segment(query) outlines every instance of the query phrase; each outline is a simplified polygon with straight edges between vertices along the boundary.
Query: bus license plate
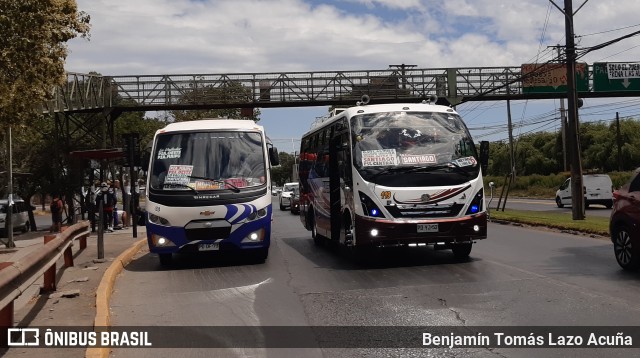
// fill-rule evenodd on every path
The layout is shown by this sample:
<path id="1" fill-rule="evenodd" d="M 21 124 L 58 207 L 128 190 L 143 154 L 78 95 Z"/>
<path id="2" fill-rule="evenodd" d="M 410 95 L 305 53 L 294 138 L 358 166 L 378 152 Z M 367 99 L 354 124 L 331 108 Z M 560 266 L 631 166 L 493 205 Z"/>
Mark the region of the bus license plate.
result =
<path id="1" fill-rule="evenodd" d="M 208 243 L 206 244 L 199 244 L 198 247 L 199 251 L 210 251 L 219 250 L 219 243 Z"/>
<path id="2" fill-rule="evenodd" d="M 417 231 L 418 233 L 433 232 L 438 232 L 439 230 L 438 224 L 436 223 L 434 224 L 417 224 Z"/>

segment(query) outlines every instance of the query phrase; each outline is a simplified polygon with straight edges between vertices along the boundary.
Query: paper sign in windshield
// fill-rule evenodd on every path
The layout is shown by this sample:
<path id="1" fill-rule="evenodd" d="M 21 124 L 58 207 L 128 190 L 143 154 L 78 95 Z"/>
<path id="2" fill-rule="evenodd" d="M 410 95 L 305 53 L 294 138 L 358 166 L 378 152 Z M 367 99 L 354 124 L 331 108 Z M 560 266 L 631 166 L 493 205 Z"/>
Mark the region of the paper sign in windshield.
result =
<path id="1" fill-rule="evenodd" d="M 176 159 L 181 157 L 181 148 L 179 147 L 176 147 L 172 148 L 165 148 L 159 149 L 157 159 Z"/>
<path id="2" fill-rule="evenodd" d="M 204 180 L 199 180 L 195 182 L 195 189 L 199 191 L 208 190 L 216 190 L 221 189 L 223 188 L 222 183 L 223 182 Z"/>
<path id="3" fill-rule="evenodd" d="M 459 167 L 474 166 L 478 165 L 476 159 L 472 156 L 468 157 L 465 157 L 461 158 L 451 161 Z"/>
<path id="4" fill-rule="evenodd" d="M 409 164 L 432 164 L 437 163 L 436 155 L 432 154 L 414 155 L 401 154 L 400 157 L 400 164 L 406 165 Z"/>
<path id="5" fill-rule="evenodd" d="M 170 165 L 167 175 L 164 182 L 164 185 L 170 185 L 174 184 L 185 185 L 189 184 L 190 180 L 190 176 L 193 170 L 193 165 Z"/>
<path id="6" fill-rule="evenodd" d="M 381 150 L 371 150 L 362 152 L 362 156 L 363 166 L 382 166 L 397 165 L 396 149 L 383 149 Z"/>
<path id="7" fill-rule="evenodd" d="M 247 185 L 247 181 L 243 178 L 228 178 L 230 179 L 225 179 L 224 182 L 232 185 L 239 188 L 248 186 Z M 225 188 L 230 188 L 230 186 L 229 185 L 225 185 Z"/>

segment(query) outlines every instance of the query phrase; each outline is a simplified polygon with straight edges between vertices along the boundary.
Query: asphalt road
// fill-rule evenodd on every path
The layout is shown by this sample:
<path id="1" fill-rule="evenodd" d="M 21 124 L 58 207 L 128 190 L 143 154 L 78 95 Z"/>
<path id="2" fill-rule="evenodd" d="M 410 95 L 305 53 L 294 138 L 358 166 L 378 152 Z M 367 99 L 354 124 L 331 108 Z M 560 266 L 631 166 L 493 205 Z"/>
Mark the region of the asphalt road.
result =
<path id="1" fill-rule="evenodd" d="M 383 256 L 363 264 L 325 247 L 316 247 L 296 216 L 279 211 L 276 206 L 271 250 L 267 263 L 259 264 L 237 257 L 220 256 L 197 258 L 181 255 L 170 268 L 162 270 L 156 256 L 144 252 L 118 277 L 111 302 L 112 324 L 118 326 L 356 326 L 364 327 L 396 326 L 635 326 L 640 322 L 640 308 L 636 299 L 640 294 L 639 275 L 622 271 L 616 264 L 610 242 L 606 240 L 490 223 L 489 238 L 476 244 L 468 261 L 456 262 L 449 250 L 436 251 L 426 248 L 385 252 Z M 114 349 L 111 357 L 193 357 L 197 356 L 342 357 L 440 356 L 451 357 L 586 357 L 639 355 L 638 349 L 602 349 L 430 348 L 326 348 L 288 349 L 235 348 L 231 349 Z"/>
<path id="2" fill-rule="evenodd" d="M 572 210 L 571 206 L 566 206 L 562 208 L 558 208 L 554 200 L 548 199 L 531 199 L 507 198 L 506 209 L 528 210 L 537 211 L 543 211 L 561 214 L 571 214 Z M 611 210 L 602 205 L 590 205 L 590 207 L 585 210 L 585 215 L 588 216 L 610 217 L 611 213 Z M 494 197 L 489 207 L 494 210 L 498 206 L 499 197 Z"/>

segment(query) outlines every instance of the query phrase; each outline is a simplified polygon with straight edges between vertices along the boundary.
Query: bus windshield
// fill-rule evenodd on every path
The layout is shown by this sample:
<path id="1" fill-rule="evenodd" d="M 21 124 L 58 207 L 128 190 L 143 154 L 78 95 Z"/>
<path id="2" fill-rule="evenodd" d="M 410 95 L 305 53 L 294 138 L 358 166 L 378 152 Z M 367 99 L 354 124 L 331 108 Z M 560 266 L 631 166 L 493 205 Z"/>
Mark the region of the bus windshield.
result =
<path id="1" fill-rule="evenodd" d="M 152 165 L 150 175 L 150 186 L 151 190 L 168 191 L 208 191 L 228 189 L 238 191 L 244 188 L 266 185 L 266 167 L 262 136 L 259 132 L 243 131 L 195 131 L 189 132 L 170 133 L 158 135 L 152 159 Z"/>
<path id="2" fill-rule="evenodd" d="M 351 118 L 351 123 L 354 164 L 357 170 L 366 177 L 390 168 L 401 171 L 405 169 L 434 168 L 453 168 L 459 171 L 463 170 L 469 174 L 477 175 L 478 168 L 477 155 L 475 147 L 466 127 L 460 117 L 454 113 L 428 112 L 405 112 L 399 111 L 357 115 Z"/>

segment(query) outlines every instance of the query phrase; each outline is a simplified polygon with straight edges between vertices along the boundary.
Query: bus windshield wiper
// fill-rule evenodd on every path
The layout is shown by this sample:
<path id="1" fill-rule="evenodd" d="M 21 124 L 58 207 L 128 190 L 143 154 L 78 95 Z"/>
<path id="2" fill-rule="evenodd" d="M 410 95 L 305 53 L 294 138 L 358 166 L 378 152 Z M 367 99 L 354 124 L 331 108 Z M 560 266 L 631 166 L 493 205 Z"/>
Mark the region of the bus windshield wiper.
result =
<path id="1" fill-rule="evenodd" d="M 196 193 L 196 195 L 199 195 L 198 191 L 194 188 L 186 184 L 180 183 L 166 183 L 168 184 L 163 184 L 163 188 L 165 186 L 169 186 L 169 187 L 173 186 L 186 188 L 190 189 Z"/>
<path id="2" fill-rule="evenodd" d="M 371 176 L 370 180 L 374 179 L 381 175 L 384 175 L 394 173 L 403 173 L 424 172 L 428 172 L 435 171 L 448 168 L 453 170 L 466 176 L 470 175 L 466 170 L 452 162 L 445 163 L 426 166 L 418 166 L 414 165 L 410 166 L 388 167 L 376 173 Z"/>
<path id="3" fill-rule="evenodd" d="M 216 179 L 205 177 L 198 176 L 194 176 L 190 175 L 189 178 L 206 180 L 214 182 L 221 183 L 228 186 L 236 193 L 240 192 L 240 189 L 236 186 L 230 183 L 229 183 L 222 179 Z"/>
<path id="4" fill-rule="evenodd" d="M 470 175 L 467 171 L 458 165 L 453 162 L 448 162 L 439 164 L 422 167 L 414 166 L 406 172 L 426 172 L 439 170 L 448 168 L 453 170 L 466 176 Z"/>
<path id="5" fill-rule="evenodd" d="M 413 166 L 401 166 L 397 167 L 388 167 L 374 174 L 370 177 L 370 181 L 378 177 L 379 176 L 393 173 L 402 172 L 408 172 L 421 169 L 423 167 Z"/>

